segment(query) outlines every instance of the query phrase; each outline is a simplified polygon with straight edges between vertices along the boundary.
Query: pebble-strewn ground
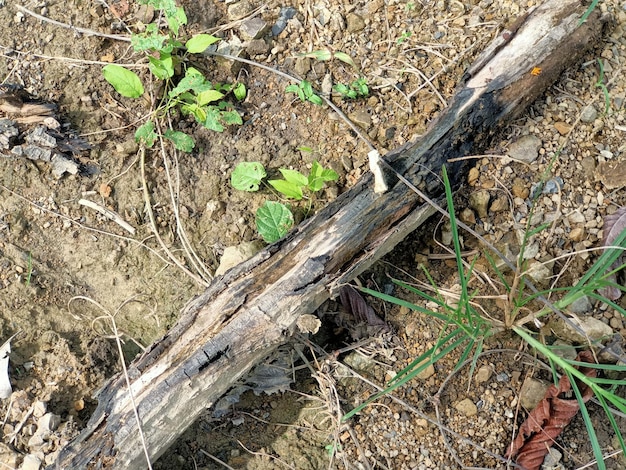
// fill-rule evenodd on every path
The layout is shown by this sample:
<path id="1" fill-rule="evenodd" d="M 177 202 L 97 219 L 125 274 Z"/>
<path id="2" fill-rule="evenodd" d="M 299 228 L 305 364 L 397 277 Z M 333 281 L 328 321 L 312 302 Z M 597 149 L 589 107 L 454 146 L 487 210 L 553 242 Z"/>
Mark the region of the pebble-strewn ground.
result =
<path id="1" fill-rule="evenodd" d="M 93 145 L 80 159 L 90 173 L 55 177 L 46 163 L 0 157 L 0 331 L 3 339 L 22 331 L 12 344 L 10 375 L 15 394 L 2 402 L 3 421 L 0 461 L 9 468 L 35 469 L 53 461 L 58 448 L 79 430 L 94 408 L 93 393 L 118 366 L 119 360 L 104 323 L 95 320 L 103 311 L 73 297 L 83 295 L 99 302 L 111 313 L 131 297 L 142 301 L 128 304 L 115 317 L 125 337 L 127 360 L 166 331 L 185 302 L 204 287 L 155 255 L 163 253 L 150 234 L 133 134 L 137 120 L 149 112 L 144 103 L 119 98 L 101 77 L 101 65 L 112 60 L 126 65 L 143 61 L 122 42 L 81 33 L 33 18 L 10 1 L 0 5 L 0 82 L 20 84 L 40 99 L 59 104 L 60 119 Z M 315 374 L 299 361 L 292 392 L 257 397 L 248 391 L 223 419 L 207 414 L 154 467 L 163 469 L 228 468 L 267 469 L 411 469 L 475 467 L 504 468 L 502 462 L 457 437 L 443 438 L 436 421 L 500 457 L 525 412 L 519 408 L 521 386 L 528 377 L 549 381 L 550 375 L 509 351 L 481 357 L 469 386 L 467 366 L 448 378 L 459 357 L 446 358 L 395 393 L 402 403 L 386 398 L 344 425 L 338 418 L 375 391 L 364 378 L 381 385 L 436 342 L 441 326 L 437 320 L 369 300 L 394 329 L 329 356 L 299 343 Z M 222 2 L 183 2 L 190 20 L 189 32 L 219 30 L 225 52 L 234 53 L 241 47 L 251 59 L 308 80 L 320 91 L 364 76 L 372 94 L 354 102 L 332 98 L 383 154 L 423 134 L 451 97 L 464 71 L 504 26 L 540 2 L 499 0 L 465 1 L 293 1 L 284 3 L 243 0 Z M 517 255 L 524 227 L 550 223 L 526 245 L 527 266 L 538 287 L 571 285 L 583 275 L 597 254 L 583 250 L 599 245 L 605 217 L 624 205 L 626 180 L 624 136 L 626 2 L 607 0 L 597 6 L 614 17 L 615 25 L 602 43 L 504 131 L 485 155 L 480 155 L 456 201 L 460 218 L 505 253 Z M 239 109 L 247 124 L 217 135 L 183 120 L 177 127 L 194 135 L 198 146 L 192 155 L 179 155 L 180 213 L 189 241 L 209 270 L 216 269 L 225 247 L 257 240 L 253 213 L 271 193 L 243 194 L 229 187 L 229 175 L 239 161 L 259 161 L 272 171 L 284 166 L 306 172 L 315 159 L 339 172 L 340 180 L 326 189 L 313 205 L 318 208 L 356 181 L 366 170 L 367 148 L 330 109 L 301 102 L 283 91 L 288 82 L 262 69 L 205 58 L 198 64 L 213 80 L 245 82 L 249 96 Z M 438 285 L 455 291 L 455 265 L 435 243 L 447 229 L 434 224 L 426 231 L 410 238 L 360 280 L 371 287 L 388 289 L 389 275 L 407 280 L 412 276 L 427 281 L 419 265 L 425 265 Z M 110 5 L 72 1 L 64 3 L 31 3 L 24 6 L 54 20 L 107 34 L 123 34 L 120 19 L 131 28 L 154 17 L 149 8 L 122 1 Z M 162 237 L 182 259 L 163 161 L 151 153 L 146 164 L 148 185 Z M 582 421 L 577 420 L 558 441 L 563 468 L 580 468 L 593 459 Z M 323 308 L 324 329 L 314 339 L 330 353 L 353 343 L 354 329 L 335 322 L 340 306 L 331 302 Z M 588 304 L 580 310 L 626 338 L 626 320 L 609 309 Z M 138 231 L 132 237 L 104 217 L 77 203 L 83 197 L 117 212 Z M 619 448 L 598 406 L 589 405 L 604 452 Z M 336 59 L 324 62 L 300 55 L 324 49 L 350 54 L 357 68 Z M 503 304 L 486 285 L 480 293 L 492 296 L 482 302 L 486 312 L 497 317 Z M 517 349 L 520 342 L 505 333 L 488 342 L 487 347 Z M 620 455 L 607 460 L 607 468 L 626 468 L 626 461 Z M 465 248 L 485 251 L 470 235 L 464 235 Z M 489 271 L 489 261 L 481 255 L 474 269 Z M 290 347 L 283 353 L 297 361 L 300 356 Z M 141 240 L 154 252 L 139 247 Z"/>

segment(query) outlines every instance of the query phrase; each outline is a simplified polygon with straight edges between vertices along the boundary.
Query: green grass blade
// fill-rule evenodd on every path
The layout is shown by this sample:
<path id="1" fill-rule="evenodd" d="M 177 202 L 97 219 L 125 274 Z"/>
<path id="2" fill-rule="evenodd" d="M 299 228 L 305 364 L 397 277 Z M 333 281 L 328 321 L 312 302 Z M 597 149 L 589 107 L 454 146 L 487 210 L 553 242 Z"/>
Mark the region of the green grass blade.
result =
<path id="1" fill-rule="evenodd" d="M 606 469 L 601 448 L 587 408 L 579 389 L 574 379 L 570 374 L 566 372 L 579 405 L 581 414 L 582 415 L 595 458 L 597 459 L 598 470 L 604 470 Z"/>

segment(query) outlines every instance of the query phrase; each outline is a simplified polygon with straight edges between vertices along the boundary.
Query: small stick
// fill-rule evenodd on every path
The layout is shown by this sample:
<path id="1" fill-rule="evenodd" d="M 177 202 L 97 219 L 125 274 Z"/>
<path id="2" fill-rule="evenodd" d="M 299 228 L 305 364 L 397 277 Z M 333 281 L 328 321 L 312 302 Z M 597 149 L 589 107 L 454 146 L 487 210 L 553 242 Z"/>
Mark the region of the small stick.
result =
<path id="1" fill-rule="evenodd" d="M 100 205 L 94 202 L 84 199 L 80 199 L 78 202 L 79 204 L 90 208 L 105 216 L 119 225 L 124 229 L 133 235 L 135 235 L 135 228 L 133 227 L 119 216 L 119 214 Z"/>

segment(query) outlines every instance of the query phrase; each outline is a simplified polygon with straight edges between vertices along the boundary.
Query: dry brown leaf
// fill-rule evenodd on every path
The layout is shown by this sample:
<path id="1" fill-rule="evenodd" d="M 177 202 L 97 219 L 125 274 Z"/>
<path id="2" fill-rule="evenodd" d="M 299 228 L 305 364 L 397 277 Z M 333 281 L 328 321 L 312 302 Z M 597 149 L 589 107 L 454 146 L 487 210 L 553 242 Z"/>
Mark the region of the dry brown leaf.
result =
<path id="1" fill-rule="evenodd" d="M 604 221 L 602 247 L 611 246 L 619 236 L 626 228 L 626 207 L 619 207 L 615 213 L 605 216 Z M 608 286 L 599 290 L 600 294 L 611 300 L 618 300 L 621 296 L 621 291 L 617 288 L 612 286 Z M 610 268 L 613 270 L 624 264 L 626 256 L 621 255 Z M 617 284 L 617 278 L 615 274 L 613 274 L 606 279 Z"/>
<path id="2" fill-rule="evenodd" d="M 511 445 L 506 455 L 507 459 L 515 457 L 516 463 L 527 470 L 539 470 L 550 447 L 554 444 L 554 440 L 563 430 L 578 412 L 581 407 L 575 397 L 567 399 L 563 396 L 572 390 L 570 380 L 564 374 L 559 381 L 558 387 L 551 385 L 544 396 L 535 409 L 530 412 L 527 418 L 521 425 L 517 436 Z M 577 356 L 576 361 L 594 363 L 593 356 L 590 351 L 582 351 Z M 592 397 L 593 391 L 585 385 L 577 384 L 585 403 Z M 596 377 L 598 370 L 581 366 L 580 371 L 589 377 Z"/>
<path id="3" fill-rule="evenodd" d="M 358 291 L 350 285 L 344 285 L 340 291 L 340 299 L 343 306 L 348 312 L 352 314 L 357 321 L 366 323 L 371 326 L 386 326 L 386 324 L 367 303 Z"/>

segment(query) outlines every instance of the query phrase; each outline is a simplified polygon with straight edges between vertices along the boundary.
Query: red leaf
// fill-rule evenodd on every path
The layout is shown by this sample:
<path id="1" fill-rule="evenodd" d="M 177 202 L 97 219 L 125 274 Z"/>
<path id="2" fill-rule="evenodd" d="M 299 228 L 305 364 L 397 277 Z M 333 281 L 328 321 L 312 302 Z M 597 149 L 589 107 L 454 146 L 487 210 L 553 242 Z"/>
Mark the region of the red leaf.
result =
<path id="1" fill-rule="evenodd" d="M 521 425 L 517 436 L 507 452 L 506 457 L 516 457 L 516 463 L 527 470 L 538 470 L 555 439 L 579 411 L 580 406 L 576 398 L 570 399 L 563 398 L 565 394 L 571 390 L 571 383 L 567 376 L 563 375 L 559 381 L 558 388 L 553 385 L 548 388 L 544 397 Z M 592 389 L 579 383 L 578 388 L 585 403 L 592 397 L 593 393 Z M 594 363 L 593 356 L 590 351 L 582 351 L 577 356 L 576 361 Z M 583 367 L 578 369 L 589 377 L 596 377 L 597 369 Z"/>

